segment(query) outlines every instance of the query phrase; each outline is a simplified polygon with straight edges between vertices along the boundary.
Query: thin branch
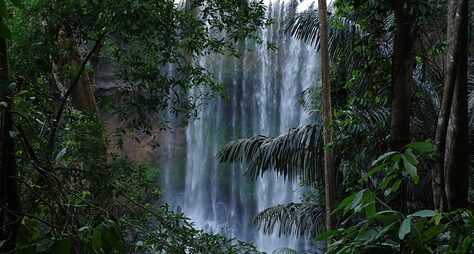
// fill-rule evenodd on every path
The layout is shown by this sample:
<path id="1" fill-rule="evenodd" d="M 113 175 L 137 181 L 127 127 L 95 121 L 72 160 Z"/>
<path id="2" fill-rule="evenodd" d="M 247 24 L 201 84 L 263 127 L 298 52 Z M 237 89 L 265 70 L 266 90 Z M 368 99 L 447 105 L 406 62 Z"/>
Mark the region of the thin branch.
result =
<path id="1" fill-rule="evenodd" d="M 88 62 L 94 53 L 95 51 L 99 49 L 102 42 L 106 35 L 104 30 L 99 36 L 99 37 L 95 43 L 94 47 L 88 53 L 82 63 L 79 72 L 76 76 L 72 84 L 68 89 L 64 95 L 62 99 L 61 103 L 54 119 L 52 128 L 51 129 L 51 134 L 47 144 L 48 152 L 52 153 L 53 148 L 59 123 L 66 106 L 68 99 L 71 95 L 74 90 L 78 85 L 79 81 L 82 76 Z M 49 157 L 51 157 L 51 153 L 50 155 Z"/>

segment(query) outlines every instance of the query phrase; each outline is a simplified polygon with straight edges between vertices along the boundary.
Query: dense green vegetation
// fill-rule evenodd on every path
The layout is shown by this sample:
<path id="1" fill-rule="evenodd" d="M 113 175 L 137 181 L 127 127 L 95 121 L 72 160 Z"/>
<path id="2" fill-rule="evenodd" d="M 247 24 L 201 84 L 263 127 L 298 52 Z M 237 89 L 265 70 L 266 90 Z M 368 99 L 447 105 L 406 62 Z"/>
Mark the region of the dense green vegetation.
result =
<path id="1" fill-rule="evenodd" d="M 91 0 L 0 0 L 0 95 L 1 119 L 0 138 L 0 253 L 259 253 L 254 245 L 195 229 L 186 217 L 158 203 L 160 192 L 156 183 L 156 171 L 147 166 L 109 153 L 108 136 L 135 133 L 153 135 L 153 128 L 168 129 L 168 113 L 190 122 L 195 117 L 203 100 L 218 95 L 223 89 L 207 69 L 194 62 L 197 58 L 213 53 L 234 57 L 239 56 L 239 43 L 247 39 L 259 44 L 258 30 L 272 21 L 265 20 L 265 7 L 262 2 L 213 0 L 186 1 L 180 6 L 173 1 Z M 474 248 L 474 215 L 472 211 L 472 137 L 472 84 L 468 85 L 468 60 L 472 53 L 472 36 L 467 33 L 474 23 L 468 0 L 335 0 L 327 21 L 318 10 L 311 9 L 296 14 L 285 21 L 286 32 L 313 45 L 323 53 L 327 51 L 328 59 L 323 58 L 325 79 L 301 94 L 306 110 L 313 112 L 317 124 L 297 127 L 286 134 L 275 138 L 261 136 L 235 141 L 224 146 L 216 157 L 222 162 L 246 162 L 249 177 L 256 178 L 271 170 L 308 187 L 302 202 L 268 208 L 256 216 L 252 223 L 267 233 L 277 230 L 283 234 L 294 234 L 325 242 L 329 253 L 471 253 Z M 127 84 L 105 97 L 95 98 L 90 77 L 104 58 L 119 69 L 117 79 Z M 100 110 L 118 115 L 124 124 L 114 133 L 107 133 L 99 115 Z M 200 94 L 188 92 L 196 87 Z M 172 67 L 174 75 L 165 71 Z"/>
<path id="2" fill-rule="evenodd" d="M 472 201 L 468 196 L 472 189 L 469 184 L 472 155 L 468 110 L 468 94 L 472 91 L 467 79 L 469 48 L 468 27 L 473 23 L 468 1 L 340 1 L 333 2 L 334 10 L 327 24 L 314 9 L 299 13 L 286 22 L 286 31 L 324 51 L 322 27 L 330 25 L 329 46 L 331 70 L 331 83 L 334 119 L 330 127 L 320 124 L 299 127 L 278 138 L 258 137 L 234 141 L 223 147 L 218 156 L 221 162 L 247 162 L 249 176 L 258 177 L 270 169 L 285 176 L 289 181 L 301 181 L 309 185 L 317 195 L 311 195 L 298 204 L 292 203 L 266 209 L 256 216 L 254 223 L 268 233 L 275 231 L 286 234 L 309 235 L 328 242 L 327 253 L 471 253 L 473 249 Z M 327 118 L 328 111 L 321 110 L 325 83 L 321 83 L 305 91 L 304 100 L 309 110 L 316 110 L 318 119 Z M 328 128 L 334 132 L 333 140 L 327 138 Z M 333 151 L 334 159 L 327 157 L 328 151 Z"/>
<path id="3" fill-rule="evenodd" d="M 158 204 L 160 192 L 156 182 L 156 171 L 145 165 L 132 162 L 108 153 L 107 136 L 136 131 L 151 135 L 152 124 L 157 128 L 167 128 L 167 119 L 160 117 L 157 125 L 153 114 L 166 115 L 166 110 L 187 120 L 195 115 L 199 100 L 220 91 L 222 86 L 215 81 L 206 69 L 190 63 L 199 56 L 215 53 L 233 56 L 237 54 L 235 43 L 246 38 L 257 40 L 256 30 L 265 24 L 265 7 L 260 3 L 249 3 L 238 1 L 194 1 L 187 6 L 180 7 L 172 1 L 1 1 L 0 2 L 0 31 L 2 54 L 1 68 L 2 122 L 1 132 L 0 253 L 220 253 L 256 253 L 253 245 L 196 230 L 184 215 L 174 213 L 165 205 Z M 117 78 L 129 84 L 98 103 L 94 96 L 89 76 L 93 74 L 99 61 L 105 58 L 121 69 Z M 106 133 L 97 108 L 118 114 L 126 123 L 115 133 Z M 172 64 L 176 74 L 172 76 L 155 67 Z M 192 87 L 201 87 L 206 93 L 191 96 L 186 93 Z M 203 10 L 198 16 L 194 9 Z M 220 34 L 221 30 L 226 32 L 225 38 Z"/>

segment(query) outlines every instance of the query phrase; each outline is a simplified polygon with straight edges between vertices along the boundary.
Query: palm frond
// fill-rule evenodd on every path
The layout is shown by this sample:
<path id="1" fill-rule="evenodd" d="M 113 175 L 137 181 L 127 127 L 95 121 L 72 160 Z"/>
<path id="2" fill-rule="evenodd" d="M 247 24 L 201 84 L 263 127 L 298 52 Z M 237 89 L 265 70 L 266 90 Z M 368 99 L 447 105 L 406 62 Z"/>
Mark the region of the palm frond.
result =
<path id="1" fill-rule="evenodd" d="M 474 60 L 470 60 L 468 66 L 468 91 L 469 93 L 468 98 L 468 102 L 469 116 L 470 114 L 469 121 L 469 125 L 471 129 L 474 129 Z"/>
<path id="2" fill-rule="evenodd" d="M 300 253 L 296 250 L 290 248 L 284 247 L 283 248 L 279 248 L 273 251 L 272 254 L 297 254 Z"/>
<path id="3" fill-rule="evenodd" d="M 359 124 L 358 125 L 360 129 L 364 130 L 364 132 L 370 132 L 379 129 L 380 127 L 384 127 L 388 126 L 389 119 L 390 115 L 390 111 L 387 108 L 379 106 L 380 107 L 372 107 L 368 109 L 363 110 L 359 109 L 354 109 L 354 112 L 357 116 Z"/>
<path id="4" fill-rule="evenodd" d="M 468 64 L 468 109 L 469 115 L 470 141 L 471 161 L 474 161 L 474 108 L 474 60 L 470 60 Z M 470 163 L 471 167 L 474 163 Z"/>
<path id="5" fill-rule="evenodd" d="M 259 136 L 247 139 L 242 139 L 231 142 L 226 145 L 220 150 L 216 156 L 219 162 L 245 162 L 249 165 L 246 174 L 253 178 L 257 178 L 269 170 L 273 170 L 287 179 L 291 181 L 296 180 L 299 175 L 313 182 L 321 178 L 322 152 L 323 143 L 322 138 L 322 127 L 319 125 L 307 125 L 292 129 L 287 133 L 275 138 L 270 138 Z"/>
<path id="6" fill-rule="evenodd" d="M 321 107 L 322 109 L 321 87 L 320 83 L 311 86 L 303 90 L 301 94 L 300 99 L 301 104 L 305 110 L 307 112 L 312 116 L 316 118 L 316 122 L 322 122 L 320 118 L 320 114 L 319 114 Z"/>
<path id="7" fill-rule="evenodd" d="M 256 136 L 251 138 L 245 139 L 241 139 L 235 140 L 227 144 L 220 150 L 216 156 L 220 163 L 229 162 L 239 162 L 237 163 L 246 162 L 250 162 L 261 147 L 264 144 L 271 141 L 271 139 L 264 136 Z"/>
<path id="8" fill-rule="evenodd" d="M 434 136 L 441 101 L 440 96 L 437 91 L 434 84 L 437 84 L 431 78 L 432 76 L 424 70 L 424 65 L 418 64 L 415 69 L 413 74 L 414 86 L 414 92 L 417 96 L 415 102 L 417 106 L 414 107 L 412 123 L 413 129 L 417 139 L 424 140 Z"/>
<path id="9" fill-rule="evenodd" d="M 384 33 L 383 37 L 377 39 L 376 43 L 376 47 L 366 47 L 367 43 L 366 41 L 369 36 L 356 21 L 357 17 L 343 17 L 332 15 L 330 16 L 329 47 L 329 53 L 330 57 L 333 62 L 342 61 L 346 72 L 350 73 L 354 70 L 363 70 L 368 62 L 369 52 L 372 56 L 375 51 L 380 58 L 389 58 L 393 51 L 394 33 L 392 27 L 394 23 L 394 15 L 390 15 L 382 18 L 376 18 L 383 21 L 382 26 L 384 30 L 389 32 Z M 319 19 L 318 12 L 312 8 L 302 12 L 296 13 L 288 18 L 284 21 L 285 31 L 295 37 L 313 45 L 318 49 L 319 47 Z M 375 84 L 383 84 L 386 80 L 384 72 L 366 72 L 359 81 L 355 84 L 352 92 L 363 94 Z M 388 88 L 387 91 L 378 91 L 378 93 L 388 93 Z"/>
<path id="10" fill-rule="evenodd" d="M 310 203 L 290 203 L 286 205 L 280 205 L 269 208 L 266 209 L 255 216 L 252 221 L 252 225 L 257 227 L 258 229 L 262 229 L 265 234 L 271 234 L 277 230 L 279 236 L 284 235 L 307 236 L 314 236 L 321 233 L 325 230 L 324 210 L 318 205 Z"/>
<path id="11" fill-rule="evenodd" d="M 317 48 L 319 48 L 319 15 L 317 9 L 310 9 L 302 12 L 296 13 L 282 22 L 284 22 L 285 32 L 289 33 L 296 38 L 304 41 L 313 45 Z M 346 35 L 350 35 L 359 37 L 363 37 L 365 35 L 360 26 L 360 25 L 345 17 L 340 17 L 330 16 L 331 23 L 333 19 L 337 19 L 337 22 L 342 25 L 342 29 L 331 27 L 330 34 L 330 38 L 335 38 L 339 37 L 343 34 Z"/>
<path id="12" fill-rule="evenodd" d="M 262 175 L 268 170 L 273 170 L 287 179 L 294 180 L 299 176 L 303 176 L 307 179 L 314 181 L 320 178 L 322 161 L 323 163 L 322 152 L 323 143 L 322 136 L 322 126 L 318 125 L 308 125 L 290 130 L 289 132 L 274 139 L 262 145 L 250 163 L 247 173 L 252 177 L 256 178 Z"/>
<path id="13" fill-rule="evenodd" d="M 360 25 L 346 17 L 338 17 L 334 16 L 330 16 L 330 24 L 339 24 L 339 27 L 332 26 L 330 27 L 329 36 L 329 47 L 330 55 L 333 60 L 344 56 L 351 69 L 362 64 L 362 59 L 358 53 L 353 50 L 354 40 L 357 38 L 361 38 L 365 37 L 365 33 L 361 29 Z M 285 32 L 289 33 L 296 38 L 311 44 L 316 48 L 319 49 L 319 16 L 317 10 L 310 9 L 305 11 L 294 14 L 284 21 Z"/>

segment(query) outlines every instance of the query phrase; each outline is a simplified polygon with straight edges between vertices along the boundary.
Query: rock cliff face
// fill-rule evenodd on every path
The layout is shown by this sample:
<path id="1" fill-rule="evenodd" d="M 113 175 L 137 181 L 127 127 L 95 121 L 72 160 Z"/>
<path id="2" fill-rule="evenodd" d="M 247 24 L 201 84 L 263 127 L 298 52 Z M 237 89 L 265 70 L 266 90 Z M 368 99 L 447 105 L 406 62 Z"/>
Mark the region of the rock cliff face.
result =
<path id="1" fill-rule="evenodd" d="M 178 138 L 171 140 L 163 140 L 158 122 L 154 127 L 151 135 L 147 135 L 139 133 L 133 133 L 121 135 L 117 135 L 117 129 L 126 125 L 126 119 L 121 119 L 117 116 L 111 114 L 102 108 L 100 111 L 101 118 L 104 122 L 107 132 L 107 136 L 110 146 L 108 151 L 133 161 L 146 163 L 155 166 L 164 159 L 169 158 L 169 153 L 177 149 L 181 149 L 186 146 L 185 131 L 184 127 L 176 127 L 172 129 L 176 133 Z M 119 79 L 118 75 L 122 69 L 114 65 L 109 58 L 101 57 L 96 65 L 93 77 L 95 92 L 99 101 L 108 96 L 113 96 L 112 92 L 117 89 L 121 88 L 125 86 L 125 82 Z"/>
<path id="2" fill-rule="evenodd" d="M 95 86 L 97 94 L 103 94 L 108 91 L 124 86 L 124 82 L 118 79 L 117 76 L 121 70 L 121 68 L 113 65 L 110 59 L 105 57 L 101 57 L 98 61 L 97 65 L 95 66 L 95 70 L 93 76 Z"/>

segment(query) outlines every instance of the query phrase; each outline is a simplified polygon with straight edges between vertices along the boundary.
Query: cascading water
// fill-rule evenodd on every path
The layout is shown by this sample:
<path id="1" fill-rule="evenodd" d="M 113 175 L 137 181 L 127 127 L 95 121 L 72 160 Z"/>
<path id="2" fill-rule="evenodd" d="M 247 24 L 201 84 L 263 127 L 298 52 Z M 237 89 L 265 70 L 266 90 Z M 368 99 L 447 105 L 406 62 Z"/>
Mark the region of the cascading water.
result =
<path id="1" fill-rule="evenodd" d="M 250 226 L 251 219 L 258 212 L 275 205 L 298 201 L 299 195 L 297 184 L 285 182 L 272 172 L 268 172 L 261 178 L 255 181 L 244 176 L 245 165 L 223 165 L 218 163 L 215 158 L 219 148 L 231 140 L 259 135 L 276 136 L 304 123 L 308 118 L 304 113 L 299 101 L 302 90 L 319 80 L 319 58 L 313 47 L 295 39 L 284 33 L 282 23 L 297 7 L 295 3 L 289 5 L 279 1 L 268 4 L 267 16 L 275 21 L 272 26 L 261 31 L 262 45 L 248 40 L 243 45 L 243 56 L 237 59 L 218 56 L 208 56 L 200 60 L 200 64 L 212 71 L 227 89 L 227 96 L 210 101 L 203 107 L 198 119 L 188 125 L 185 130 L 186 140 L 181 143 L 180 148 L 171 148 L 169 144 L 165 146 L 169 156 L 163 159 L 161 166 L 162 176 L 161 183 L 165 192 L 164 198 L 172 207 L 183 212 L 192 219 L 196 226 L 210 232 L 219 233 L 256 243 L 260 250 L 269 252 L 280 247 L 300 248 L 300 241 L 291 237 L 278 238 L 278 234 L 267 236 Z M 164 137 L 164 143 L 175 142 L 180 135 L 169 133 Z M 277 43 L 278 49 L 274 50 L 267 47 L 267 42 Z"/>

